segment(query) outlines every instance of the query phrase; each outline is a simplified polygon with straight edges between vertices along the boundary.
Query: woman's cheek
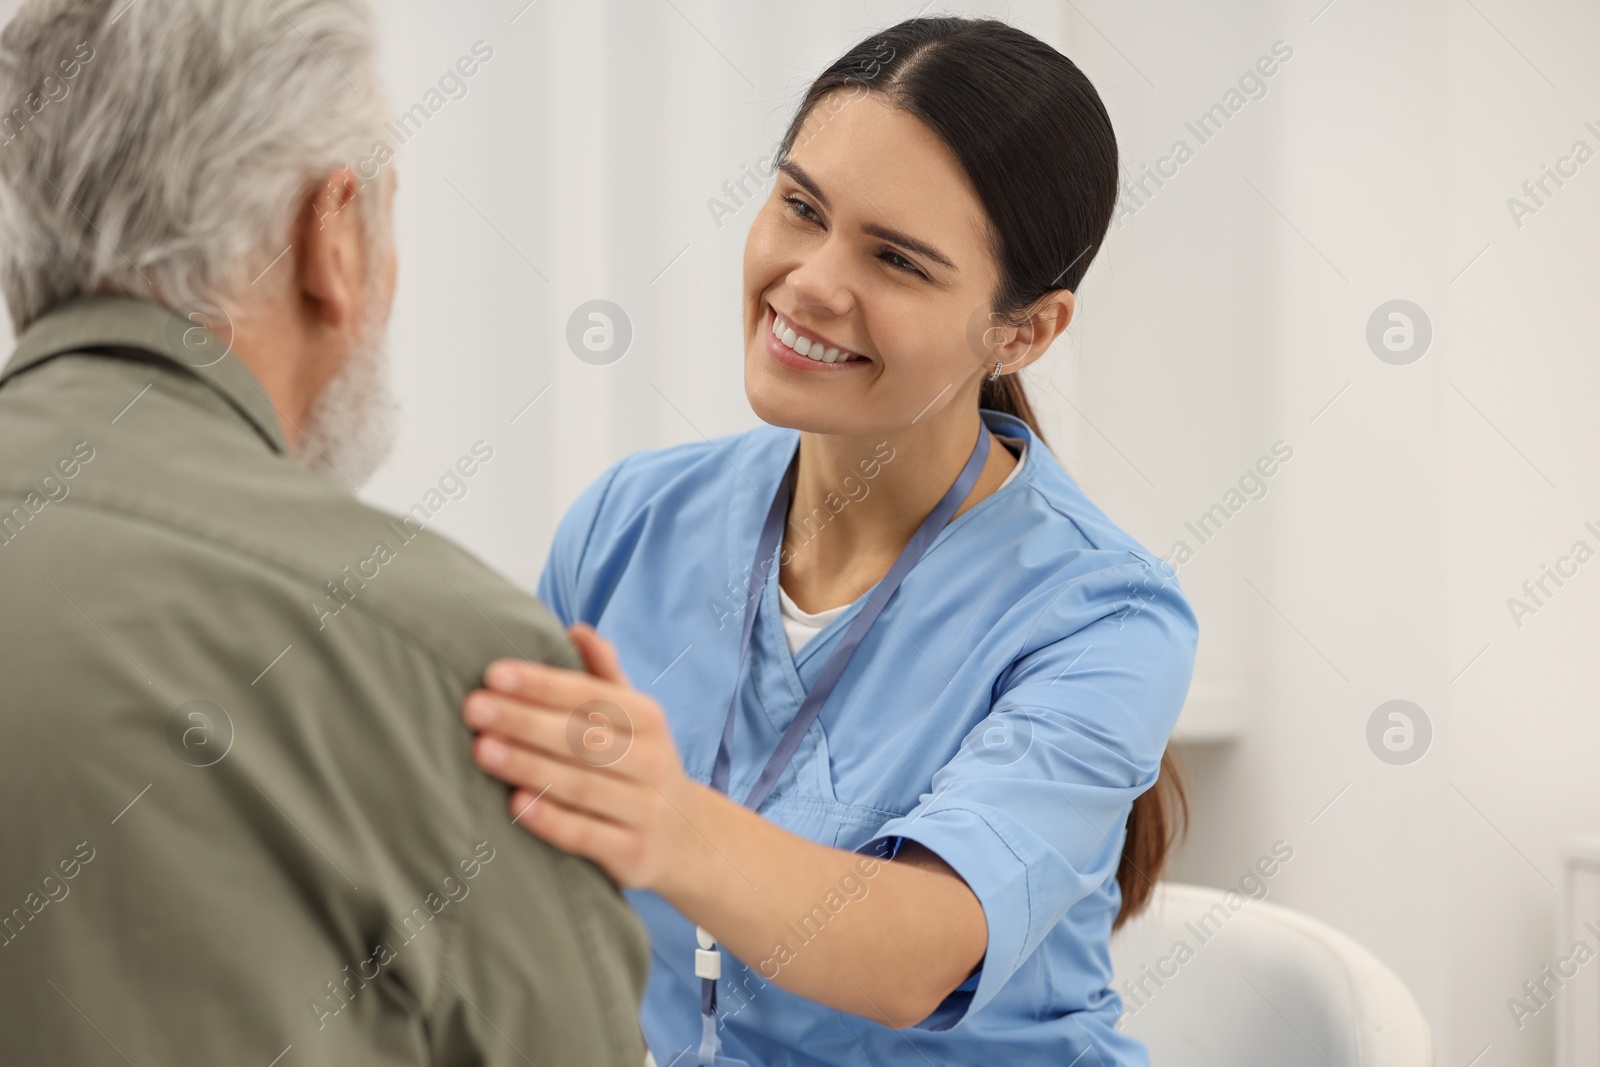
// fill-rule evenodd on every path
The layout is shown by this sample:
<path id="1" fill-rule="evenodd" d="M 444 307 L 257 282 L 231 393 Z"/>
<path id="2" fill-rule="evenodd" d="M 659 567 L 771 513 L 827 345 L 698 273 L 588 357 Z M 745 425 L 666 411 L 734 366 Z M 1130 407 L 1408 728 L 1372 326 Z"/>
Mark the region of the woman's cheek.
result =
<path id="1" fill-rule="evenodd" d="M 953 380 L 954 365 L 948 354 L 948 343 L 941 340 L 938 329 L 915 316 L 898 318 L 891 324 L 874 327 L 873 336 L 886 371 L 905 381 L 916 383 L 919 388 L 935 382 L 934 393 Z"/>
<path id="2" fill-rule="evenodd" d="M 782 239 L 782 221 L 769 203 L 762 206 L 753 219 L 745 244 L 745 263 L 747 275 L 759 279 L 761 275 L 761 268 L 777 260 Z"/>

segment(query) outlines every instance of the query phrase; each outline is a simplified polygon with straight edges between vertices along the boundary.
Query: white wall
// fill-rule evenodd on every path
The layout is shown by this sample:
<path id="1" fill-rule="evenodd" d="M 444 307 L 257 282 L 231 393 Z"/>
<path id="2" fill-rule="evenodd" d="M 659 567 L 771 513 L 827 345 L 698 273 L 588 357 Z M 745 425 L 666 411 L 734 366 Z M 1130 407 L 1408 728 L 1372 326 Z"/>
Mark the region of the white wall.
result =
<path id="1" fill-rule="evenodd" d="M 1549 934 L 1561 840 L 1600 825 L 1600 783 L 1593 768 L 1600 742 L 1594 699 L 1600 685 L 1595 645 L 1600 633 L 1600 575 L 1589 565 L 1518 628 L 1506 601 L 1581 538 L 1594 550 L 1600 539 L 1583 528 L 1588 519 L 1600 526 L 1600 477 L 1595 468 L 1600 393 L 1594 315 L 1596 234 L 1600 234 L 1600 164 L 1590 161 L 1518 228 L 1506 201 L 1580 140 L 1600 152 L 1600 109 L 1592 47 L 1600 36 L 1600 13 L 1590 4 L 1483 7 L 1500 32 L 1470 8 L 1451 11 L 1449 151 L 1435 165 L 1450 172 L 1451 275 L 1487 246 L 1479 262 L 1451 288 L 1452 390 L 1445 396 L 1451 493 L 1447 505 L 1451 676 L 1484 649 L 1482 656 L 1453 686 L 1452 780 L 1482 813 L 1446 795 L 1453 817 L 1447 857 L 1460 888 L 1451 898 L 1450 926 L 1460 951 L 1451 992 L 1454 1022 L 1469 1056 L 1487 1041 L 1510 1062 L 1547 1062 L 1553 1011 L 1543 1011 L 1518 1034 L 1503 1001 L 1572 945 L 1554 945 Z"/>
<path id="2" fill-rule="evenodd" d="M 1600 18 L 1591 4 L 1497 0 L 1018 3 L 966 7 L 1008 18 L 1066 50 L 1097 83 L 1116 122 L 1130 179 L 1184 138 L 1195 156 L 1119 226 L 1081 291 L 1081 319 L 1028 379 L 1058 453 L 1095 499 L 1149 546 L 1165 554 L 1181 538 L 1197 551 L 1179 572 L 1203 619 L 1197 694 L 1240 717 L 1233 740 L 1184 747 L 1196 820 L 1175 875 L 1225 886 L 1281 838 L 1296 854 L 1271 884 L 1272 899 L 1336 924 L 1372 948 L 1410 984 L 1434 1024 L 1441 1066 L 1553 1063 L 1553 1010 L 1517 1029 L 1505 1002 L 1557 954 L 1553 932 L 1561 839 L 1597 826 L 1600 725 L 1593 711 L 1600 562 L 1586 567 L 1518 629 L 1505 606 L 1522 584 L 1600 522 L 1594 251 L 1600 212 L 1600 161 L 1590 163 L 1517 228 L 1504 201 L 1581 138 L 1600 151 L 1595 64 Z M 479 39 L 496 50 L 464 99 L 447 104 L 401 154 L 402 271 L 392 342 L 408 416 L 403 446 L 365 495 L 404 509 L 480 437 L 498 454 L 437 525 L 531 586 L 561 510 L 603 468 L 628 451 L 749 428 L 740 375 L 740 255 L 749 207 L 716 226 L 705 202 L 771 149 L 810 76 L 861 35 L 920 10 L 915 2 L 753 4 L 731 1 L 383 0 L 388 72 L 398 113 Z M 620 303 L 635 328 L 631 350 L 609 367 L 581 363 L 563 341 L 568 313 L 594 297 Z M 1390 299 L 1415 301 L 1433 321 L 1432 347 L 1410 366 L 1381 363 L 1365 341 L 1368 316 Z M 1397 697 L 1423 707 L 1435 734 L 1425 757 L 1405 767 L 1383 763 L 1367 745 L 1368 717 Z M 1295 453 L 1205 546 L 1185 529 L 1280 439 Z M 1294 53 L 1208 144 L 1185 129 L 1280 40 Z"/>
<path id="3" fill-rule="evenodd" d="M 1597 827 L 1594 623 L 1600 588 L 1585 568 L 1519 628 L 1506 601 L 1581 538 L 1600 548 L 1582 522 L 1600 517 L 1595 469 L 1594 260 L 1600 165 L 1586 165 L 1518 228 L 1506 200 L 1581 139 L 1600 152 L 1592 52 L 1600 31 L 1592 5 L 1319 1 L 1307 4 L 1083 8 L 1127 58 L 1085 41 L 1079 55 L 1110 97 L 1132 168 L 1161 150 L 1170 130 L 1207 105 L 1248 58 L 1279 37 L 1296 48 L 1263 101 L 1251 103 L 1116 235 L 1084 336 L 1088 410 L 1125 453 L 1148 458 L 1153 490 L 1098 438 L 1085 441 L 1104 503 L 1159 549 L 1277 437 L 1296 447 L 1265 500 L 1251 503 L 1181 573 L 1209 626 L 1200 672 L 1242 664 L 1250 716 L 1238 742 L 1188 749 L 1198 822 L 1176 870 L 1182 878 L 1227 885 L 1280 836 L 1297 851 L 1274 885 L 1274 898 L 1338 925 L 1374 949 L 1410 983 L 1435 1027 L 1441 1065 L 1554 1063 L 1554 1008 L 1516 1024 L 1506 1002 L 1572 946 L 1554 941 L 1562 840 Z M 1421 304 L 1434 324 L 1434 344 L 1419 362 L 1398 367 L 1376 360 L 1363 337 L 1372 310 L 1395 297 Z M 1435 729 L 1431 749 L 1414 765 L 1390 766 L 1368 749 L 1365 724 L 1378 704 L 1399 697 L 1421 705 Z M 1126 77 L 1132 62 L 1157 83 Z"/>

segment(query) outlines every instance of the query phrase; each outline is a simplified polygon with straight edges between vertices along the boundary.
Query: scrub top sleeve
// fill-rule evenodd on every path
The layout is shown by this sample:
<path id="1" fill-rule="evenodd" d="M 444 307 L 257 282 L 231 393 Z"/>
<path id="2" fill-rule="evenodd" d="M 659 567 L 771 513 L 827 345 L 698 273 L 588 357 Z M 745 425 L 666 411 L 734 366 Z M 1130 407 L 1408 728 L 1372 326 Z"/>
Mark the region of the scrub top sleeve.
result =
<path id="1" fill-rule="evenodd" d="M 1199 629 L 1193 612 L 1165 565 L 1130 556 L 1133 562 L 1107 567 L 1069 581 L 1022 627 L 1018 638 L 1030 648 L 1000 678 L 989 714 L 969 731 L 956 755 L 938 771 L 916 809 L 885 824 L 858 852 L 891 856 L 907 838 L 920 843 L 947 862 L 977 895 L 988 925 L 988 944 L 980 971 L 917 1027 L 945 1031 L 988 1004 L 1071 907 L 1116 877 L 1131 802 L 1156 782 L 1160 760 L 1188 691 Z M 1038 645 L 1038 635 L 1064 635 Z"/>
<path id="2" fill-rule="evenodd" d="M 624 458 L 611 466 L 579 495 L 558 524 L 547 559 L 536 588 L 536 595 L 567 628 L 579 621 L 594 621 L 586 617 L 583 593 L 582 568 L 607 497 L 622 468 L 628 461 Z"/>

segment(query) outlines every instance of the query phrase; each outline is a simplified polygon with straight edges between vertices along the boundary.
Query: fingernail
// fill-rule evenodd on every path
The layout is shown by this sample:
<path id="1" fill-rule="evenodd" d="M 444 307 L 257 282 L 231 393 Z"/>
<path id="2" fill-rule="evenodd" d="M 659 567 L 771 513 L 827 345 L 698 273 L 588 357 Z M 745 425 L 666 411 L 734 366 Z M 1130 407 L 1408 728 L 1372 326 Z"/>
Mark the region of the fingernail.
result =
<path id="1" fill-rule="evenodd" d="M 469 725 L 478 728 L 488 727 L 494 723 L 497 717 L 497 709 L 493 701 L 484 697 L 474 697 L 467 702 L 466 713 L 466 718 Z"/>
<path id="2" fill-rule="evenodd" d="M 531 794 L 520 790 L 516 795 L 513 802 L 515 807 L 517 821 L 525 818 L 536 806 L 540 796 Z"/>
<path id="3" fill-rule="evenodd" d="M 517 686 L 518 678 L 518 673 L 515 668 L 509 665 L 499 665 L 494 667 L 489 671 L 487 679 L 489 687 L 507 692 L 514 692 Z"/>
<path id="4" fill-rule="evenodd" d="M 505 745 L 493 739 L 485 739 L 479 745 L 479 757 L 483 763 L 493 766 L 502 766 L 507 759 L 508 751 Z"/>

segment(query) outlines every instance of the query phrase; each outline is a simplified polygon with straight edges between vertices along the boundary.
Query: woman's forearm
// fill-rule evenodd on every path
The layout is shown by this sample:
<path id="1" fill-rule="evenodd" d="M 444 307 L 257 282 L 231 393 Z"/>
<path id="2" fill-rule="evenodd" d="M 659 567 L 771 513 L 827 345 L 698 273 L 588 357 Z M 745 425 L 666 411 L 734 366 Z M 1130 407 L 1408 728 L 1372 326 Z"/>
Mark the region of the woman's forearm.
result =
<path id="1" fill-rule="evenodd" d="M 487 672 L 493 689 L 476 691 L 464 702 L 463 715 L 479 734 L 473 752 L 481 767 L 516 786 L 508 800 L 513 820 L 553 845 L 596 861 L 619 885 L 655 890 L 766 980 L 809 999 L 895 1027 L 911 1026 L 924 1018 L 982 962 L 989 934 L 981 905 L 963 880 L 936 855 L 909 841 L 892 861 L 826 847 L 790 833 L 685 774 L 663 708 L 628 683 L 613 648 L 588 626 L 568 630 L 591 669 L 588 673 L 500 660 Z M 575 746 L 571 728 L 581 707 L 610 708 L 609 726 L 622 725 L 615 753 L 595 760 Z"/>
<path id="2" fill-rule="evenodd" d="M 675 867 L 655 890 L 765 979 L 797 995 L 895 1027 L 911 1026 L 926 1016 L 981 963 L 987 943 L 987 926 L 979 901 L 958 875 L 931 853 L 909 844 L 893 862 L 820 845 L 788 832 L 707 787 L 695 786 L 685 817 L 695 830 L 693 859 Z"/>

